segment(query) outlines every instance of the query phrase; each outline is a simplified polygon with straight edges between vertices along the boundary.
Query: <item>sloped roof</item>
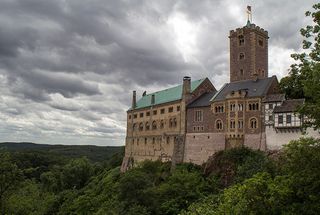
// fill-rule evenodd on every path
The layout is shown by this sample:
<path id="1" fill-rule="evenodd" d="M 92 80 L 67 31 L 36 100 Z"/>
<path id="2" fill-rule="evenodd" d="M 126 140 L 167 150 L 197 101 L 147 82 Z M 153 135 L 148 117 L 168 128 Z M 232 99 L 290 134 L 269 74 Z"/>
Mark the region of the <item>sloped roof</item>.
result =
<path id="1" fill-rule="evenodd" d="M 299 106 L 301 106 L 304 102 L 306 100 L 302 99 L 293 99 L 291 100 L 286 100 L 282 102 L 281 106 L 277 106 L 275 107 L 273 112 L 276 113 L 293 112 L 295 112 Z"/>
<path id="2" fill-rule="evenodd" d="M 203 107 L 210 106 L 210 101 L 213 96 L 214 96 L 217 91 L 215 90 L 211 92 L 208 92 L 202 95 L 197 99 L 190 104 L 189 103 L 188 108 Z"/>
<path id="3" fill-rule="evenodd" d="M 144 96 L 140 99 L 137 101 L 135 109 L 138 109 L 148 107 L 153 105 L 157 105 L 174 101 L 182 99 L 182 84 L 177 86 L 160 91 L 148 94 Z M 203 79 L 196 80 L 191 82 L 191 92 L 192 92 L 207 78 L 203 78 Z M 155 103 L 151 105 L 151 99 L 152 95 L 155 95 Z"/>
<path id="4" fill-rule="evenodd" d="M 231 93 L 233 91 L 246 90 L 247 94 L 246 96 L 249 97 L 259 97 L 264 96 L 272 83 L 272 81 L 276 79 L 276 78 L 277 77 L 273 76 L 271 77 L 254 80 L 246 80 L 228 83 L 210 100 L 213 101 L 218 101 L 225 100 L 227 95 Z"/>
<path id="5" fill-rule="evenodd" d="M 263 102 L 273 102 L 284 101 L 285 99 L 285 94 L 269 94 L 271 95 L 267 95 L 263 100 Z"/>

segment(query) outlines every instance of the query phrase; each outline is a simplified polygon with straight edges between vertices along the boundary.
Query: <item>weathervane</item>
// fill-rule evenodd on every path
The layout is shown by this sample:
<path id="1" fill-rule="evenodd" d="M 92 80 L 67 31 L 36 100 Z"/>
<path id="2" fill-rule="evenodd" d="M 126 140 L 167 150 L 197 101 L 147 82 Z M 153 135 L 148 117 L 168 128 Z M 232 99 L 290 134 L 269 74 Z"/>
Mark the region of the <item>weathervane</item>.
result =
<path id="1" fill-rule="evenodd" d="M 251 6 L 248 5 L 247 8 L 247 12 L 248 22 L 251 22 L 252 24 L 252 15 Z"/>

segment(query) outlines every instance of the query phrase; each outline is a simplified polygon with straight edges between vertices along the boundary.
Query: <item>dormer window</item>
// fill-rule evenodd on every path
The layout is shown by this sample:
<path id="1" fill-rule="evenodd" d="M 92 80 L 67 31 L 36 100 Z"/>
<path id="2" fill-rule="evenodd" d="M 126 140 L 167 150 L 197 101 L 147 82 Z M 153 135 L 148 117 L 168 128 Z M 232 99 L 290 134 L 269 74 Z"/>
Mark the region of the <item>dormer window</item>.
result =
<path id="1" fill-rule="evenodd" d="M 244 42 L 244 36 L 243 35 L 239 35 L 238 37 L 239 41 L 239 46 L 245 45 L 244 44 L 245 40 Z"/>

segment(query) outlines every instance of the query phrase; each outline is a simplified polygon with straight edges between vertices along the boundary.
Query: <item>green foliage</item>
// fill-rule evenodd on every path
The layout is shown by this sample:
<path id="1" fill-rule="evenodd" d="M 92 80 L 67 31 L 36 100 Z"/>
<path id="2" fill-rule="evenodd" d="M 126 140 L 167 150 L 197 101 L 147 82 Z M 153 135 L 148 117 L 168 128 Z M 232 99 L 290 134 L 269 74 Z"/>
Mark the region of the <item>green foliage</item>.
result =
<path id="1" fill-rule="evenodd" d="M 320 140 L 308 139 L 301 139 L 297 141 L 293 141 L 285 147 L 284 151 L 279 161 L 280 169 L 275 175 L 265 172 L 260 172 L 240 183 L 235 184 L 228 188 L 223 190 L 222 194 L 207 197 L 200 201 L 193 204 L 185 211 L 181 214 L 317 214 L 320 210 L 320 198 L 319 194 L 320 186 L 320 172 L 319 168 L 320 162 Z"/>
<path id="2" fill-rule="evenodd" d="M 273 163 L 263 152 L 259 151 L 255 151 L 248 148 L 242 147 L 244 148 L 236 148 L 224 151 L 217 152 L 212 159 L 208 161 L 205 169 L 205 173 L 211 177 L 217 180 L 221 188 L 227 187 L 236 182 L 241 182 L 246 179 L 254 175 L 255 173 L 264 171 L 272 173 L 275 167 Z"/>
<path id="3" fill-rule="evenodd" d="M 307 11 L 305 16 L 312 18 L 313 25 L 309 25 L 299 31 L 304 38 L 302 46 L 305 52 L 298 54 L 293 54 L 292 57 L 298 62 L 292 65 L 291 66 L 291 70 L 289 76 L 282 79 L 280 85 L 283 90 L 289 98 L 301 98 L 306 97 L 306 102 L 298 111 L 302 114 L 314 120 L 309 121 L 305 126 L 311 126 L 316 128 L 316 129 L 320 128 L 320 56 L 320 3 L 316 3 L 318 4 L 313 5 L 313 11 Z"/>
<path id="4" fill-rule="evenodd" d="M 7 203 L 8 207 L 8 213 L 18 215 L 36 215 L 51 214 L 50 207 L 51 209 L 55 201 L 55 197 L 54 194 L 47 193 L 42 191 L 38 184 L 33 181 L 27 180 L 23 182 L 23 183 L 19 189 L 12 194 L 9 198 Z"/>
<path id="5" fill-rule="evenodd" d="M 2 214 L 4 214 L 6 210 L 5 203 L 11 191 L 15 189 L 17 185 L 22 179 L 22 173 L 21 171 L 13 161 L 10 154 L 9 153 L 5 151 L 0 149 L 0 209 Z"/>

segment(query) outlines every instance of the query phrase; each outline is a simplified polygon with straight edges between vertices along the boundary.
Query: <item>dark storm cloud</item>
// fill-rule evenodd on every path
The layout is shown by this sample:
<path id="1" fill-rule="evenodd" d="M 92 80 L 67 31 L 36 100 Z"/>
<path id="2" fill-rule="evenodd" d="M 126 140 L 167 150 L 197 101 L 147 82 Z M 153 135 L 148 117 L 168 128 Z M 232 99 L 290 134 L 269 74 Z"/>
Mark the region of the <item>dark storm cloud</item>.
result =
<path id="1" fill-rule="evenodd" d="M 27 136 L 33 140 L 42 135 L 44 139 L 53 142 L 68 134 L 71 142 L 78 136 L 117 138 L 117 144 L 123 143 L 126 116 L 125 112 L 131 104 L 131 91 L 137 89 L 140 97 L 143 90 L 153 91 L 179 83 L 184 75 L 191 75 L 193 79 L 209 77 L 217 87 L 228 81 L 229 69 L 229 57 L 228 36 L 229 30 L 242 26 L 246 23 L 245 9 L 247 4 L 253 6 L 254 22 L 268 30 L 270 38 L 270 50 L 284 50 L 288 52 L 300 48 L 299 29 L 305 25 L 304 11 L 310 8 L 314 1 L 280 1 L 276 0 L 260 1 L 246 1 L 240 2 L 231 0 L 221 1 L 167 0 L 161 1 L 139 0 L 126 1 L 110 0 L 52 0 L 48 1 L 38 0 L 1 0 L 0 5 L 0 117 L 7 138 Z M 183 22 L 173 26 L 171 22 L 176 16 L 183 21 L 192 23 L 192 31 L 177 35 L 177 31 L 184 30 Z M 105 144 L 105 140 L 93 139 L 96 144 Z M 195 32 L 195 37 L 189 35 Z"/>

